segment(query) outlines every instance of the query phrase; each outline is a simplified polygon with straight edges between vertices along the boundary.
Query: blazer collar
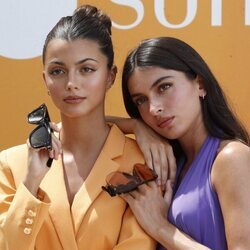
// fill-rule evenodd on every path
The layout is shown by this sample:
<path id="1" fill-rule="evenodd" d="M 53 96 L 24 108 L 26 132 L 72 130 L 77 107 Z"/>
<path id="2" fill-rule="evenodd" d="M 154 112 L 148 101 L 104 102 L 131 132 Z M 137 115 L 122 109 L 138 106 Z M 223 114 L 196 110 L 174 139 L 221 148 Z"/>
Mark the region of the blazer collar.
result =
<path id="1" fill-rule="evenodd" d="M 92 169 L 89 175 L 85 181 L 80 189 L 75 196 L 71 209 L 72 209 L 72 218 L 76 233 L 78 232 L 85 215 L 91 205 L 102 191 L 101 185 L 102 186 L 106 185 L 106 176 L 110 173 L 119 169 L 119 164 L 113 160 L 122 155 L 124 150 L 125 138 L 124 134 L 118 129 L 116 125 L 113 125 L 108 136 L 103 148 Z"/>
<path id="2" fill-rule="evenodd" d="M 77 232 L 78 232 L 85 215 L 91 205 L 97 197 L 102 191 L 101 186 L 106 185 L 106 177 L 109 173 L 118 170 L 120 165 L 114 159 L 122 155 L 124 150 L 125 138 L 124 134 L 120 131 L 116 125 L 112 125 L 111 129 L 102 150 L 95 163 L 89 175 L 75 196 L 71 208 L 69 204 L 65 185 L 62 160 L 60 157 L 57 161 L 54 161 L 49 172 L 48 172 L 41 185 L 41 187 L 48 195 L 51 201 L 50 214 L 53 222 L 63 246 L 68 246 L 69 249 L 77 249 L 76 242 L 69 243 L 67 239 L 72 237 L 76 238 Z"/>
<path id="3" fill-rule="evenodd" d="M 74 239 L 75 235 L 70 211 L 70 206 L 68 200 L 64 179 L 64 175 L 63 168 L 62 159 L 60 156 L 58 160 L 54 160 L 50 169 L 43 180 L 40 186 L 47 194 L 51 201 L 51 205 L 49 209 L 50 218 L 54 226 L 59 238 L 62 245 L 64 249 L 68 249 L 77 250 L 77 245 L 75 241 L 70 239 Z"/>

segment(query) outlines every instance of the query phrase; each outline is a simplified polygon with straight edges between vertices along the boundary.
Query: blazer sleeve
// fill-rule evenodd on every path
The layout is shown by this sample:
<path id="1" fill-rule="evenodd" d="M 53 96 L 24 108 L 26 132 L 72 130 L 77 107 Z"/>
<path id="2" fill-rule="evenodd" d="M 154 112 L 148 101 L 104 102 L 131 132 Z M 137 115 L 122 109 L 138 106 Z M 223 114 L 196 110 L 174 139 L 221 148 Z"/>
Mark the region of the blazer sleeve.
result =
<path id="1" fill-rule="evenodd" d="M 40 189 L 38 192 L 38 197 L 34 197 L 25 186 L 23 183 L 20 183 L 17 188 L 10 168 L 7 161 L 7 154 L 5 150 L 0 153 L 0 249 L 3 250 L 30 249 L 34 249 L 36 237 L 44 220 L 48 214 L 48 210 L 50 205 L 50 201 L 46 194 Z"/>
<path id="2" fill-rule="evenodd" d="M 129 207 L 127 207 L 124 216 L 118 243 L 113 249 L 116 250 L 136 250 L 140 249 L 147 250 L 151 250 L 156 249 L 156 241 L 152 239 L 149 235 L 147 235 L 145 231 L 141 228 Z"/>

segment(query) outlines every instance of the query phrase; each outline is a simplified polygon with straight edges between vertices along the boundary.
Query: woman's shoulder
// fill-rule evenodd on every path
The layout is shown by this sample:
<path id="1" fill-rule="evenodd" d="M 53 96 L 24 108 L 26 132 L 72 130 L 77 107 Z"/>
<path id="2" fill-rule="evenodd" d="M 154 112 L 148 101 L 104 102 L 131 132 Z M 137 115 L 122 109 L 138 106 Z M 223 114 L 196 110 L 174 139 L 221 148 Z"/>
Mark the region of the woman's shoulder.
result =
<path id="1" fill-rule="evenodd" d="M 143 159 L 142 153 L 136 141 L 134 141 L 136 140 L 130 137 L 126 136 L 125 137 L 125 143 L 124 152 L 126 155 L 130 155 L 133 156 L 131 155 L 138 156 L 140 158 L 142 157 Z"/>
<path id="2" fill-rule="evenodd" d="M 27 146 L 26 144 L 22 144 L 22 145 L 13 146 L 13 147 L 6 149 L 2 150 L 0 153 L 0 157 L 1 167 L 14 165 L 18 165 L 27 160 Z"/>
<path id="3" fill-rule="evenodd" d="M 27 149 L 27 145 L 23 144 L 6 149 L 0 152 L 0 168 L 1 174 L 2 174 L 8 178 L 9 180 L 13 178 L 14 181 L 16 185 L 22 180 L 26 172 L 27 168 L 27 153 L 28 155 Z"/>
<path id="4" fill-rule="evenodd" d="M 246 157 L 250 157 L 250 147 L 246 145 L 240 141 L 236 140 L 222 140 L 220 143 L 217 153 L 216 161 L 220 162 L 235 160 L 242 160 Z"/>
<path id="5" fill-rule="evenodd" d="M 248 175 L 250 179 L 250 148 L 246 145 L 240 141 L 226 140 L 222 140 L 218 149 L 217 156 L 214 162 L 211 175 L 213 183 L 216 185 L 216 182 L 219 186 L 222 183 L 238 181 L 244 179 Z"/>
<path id="6" fill-rule="evenodd" d="M 20 145 L 16 145 L 9 148 L 3 149 L 0 153 L 1 155 L 5 154 L 3 155 L 9 155 L 15 153 L 13 154 L 18 154 L 22 153 L 27 152 L 27 146 L 26 144 L 22 144 Z"/>

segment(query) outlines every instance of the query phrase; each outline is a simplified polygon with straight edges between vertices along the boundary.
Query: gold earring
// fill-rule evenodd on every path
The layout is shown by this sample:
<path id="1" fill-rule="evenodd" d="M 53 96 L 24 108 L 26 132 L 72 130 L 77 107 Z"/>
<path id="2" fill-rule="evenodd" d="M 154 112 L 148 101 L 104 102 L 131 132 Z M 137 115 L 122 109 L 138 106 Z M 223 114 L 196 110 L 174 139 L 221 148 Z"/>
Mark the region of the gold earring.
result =
<path id="1" fill-rule="evenodd" d="M 47 93 L 50 97 L 50 91 L 48 89 Z"/>

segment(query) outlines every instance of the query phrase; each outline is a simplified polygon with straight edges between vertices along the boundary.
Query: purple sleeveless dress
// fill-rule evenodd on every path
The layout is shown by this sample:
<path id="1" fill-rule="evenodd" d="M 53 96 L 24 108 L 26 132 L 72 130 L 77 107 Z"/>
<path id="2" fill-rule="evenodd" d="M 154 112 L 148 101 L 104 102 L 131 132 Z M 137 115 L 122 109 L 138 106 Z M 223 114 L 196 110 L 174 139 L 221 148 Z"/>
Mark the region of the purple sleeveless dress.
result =
<path id="1" fill-rule="evenodd" d="M 209 136 L 204 143 L 196 157 L 175 192 L 171 206 L 169 210 L 168 217 L 169 221 L 182 231 L 189 235 L 195 240 L 203 245 L 208 247 L 213 250 L 226 250 L 227 246 L 225 234 L 225 230 L 222 212 L 217 195 L 212 186 L 211 179 L 211 170 L 220 141 L 220 139 Z M 184 158 L 178 165 L 177 172 L 177 176 L 178 176 L 184 163 Z M 161 246 L 157 246 L 159 250 L 166 249 Z"/>

